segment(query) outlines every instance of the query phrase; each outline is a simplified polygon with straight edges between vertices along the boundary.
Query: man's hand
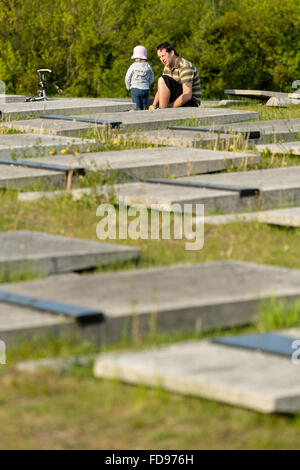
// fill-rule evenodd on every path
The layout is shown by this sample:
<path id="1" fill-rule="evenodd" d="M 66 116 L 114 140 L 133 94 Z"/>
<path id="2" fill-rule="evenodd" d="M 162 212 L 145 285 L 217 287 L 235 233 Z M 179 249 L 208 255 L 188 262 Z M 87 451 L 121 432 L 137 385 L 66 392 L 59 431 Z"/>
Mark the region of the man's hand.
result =
<path id="1" fill-rule="evenodd" d="M 150 105 L 148 109 L 151 110 L 156 109 L 158 106 L 159 99 L 158 92 L 157 92 L 153 101 L 152 105 L 151 106 Z"/>
<path id="2" fill-rule="evenodd" d="M 183 93 L 172 103 L 170 103 L 168 107 L 180 107 L 192 99 L 192 83 L 187 83 L 182 85 Z"/>

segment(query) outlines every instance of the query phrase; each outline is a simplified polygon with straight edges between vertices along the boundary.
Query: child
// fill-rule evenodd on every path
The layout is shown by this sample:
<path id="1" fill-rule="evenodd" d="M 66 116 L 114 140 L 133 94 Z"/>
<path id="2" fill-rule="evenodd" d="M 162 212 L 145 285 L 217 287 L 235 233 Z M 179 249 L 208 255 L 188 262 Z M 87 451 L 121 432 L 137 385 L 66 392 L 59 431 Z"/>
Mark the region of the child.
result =
<path id="1" fill-rule="evenodd" d="M 125 82 L 127 90 L 131 90 L 132 101 L 136 104 L 136 110 L 140 110 L 147 109 L 148 107 L 149 86 L 153 83 L 154 79 L 153 71 L 151 67 L 147 61 L 147 51 L 145 47 L 141 46 L 136 46 L 133 51 L 133 56 L 130 58 L 136 61 L 131 65 L 127 71 L 125 78 Z"/>

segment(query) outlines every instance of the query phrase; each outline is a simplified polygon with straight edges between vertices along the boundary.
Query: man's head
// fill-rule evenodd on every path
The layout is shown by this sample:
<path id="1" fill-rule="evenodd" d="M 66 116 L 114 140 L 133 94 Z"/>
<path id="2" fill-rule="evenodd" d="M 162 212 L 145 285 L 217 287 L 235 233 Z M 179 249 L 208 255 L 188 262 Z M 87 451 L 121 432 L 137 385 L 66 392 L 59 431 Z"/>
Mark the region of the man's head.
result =
<path id="1" fill-rule="evenodd" d="M 164 43 L 159 44 L 156 49 L 157 50 L 157 54 L 159 58 L 164 65 L 174 66 L 176 58 L 178 57 L 178 55 L 175 49 L 172 45 L 167 42 L 162 42 Z"/>

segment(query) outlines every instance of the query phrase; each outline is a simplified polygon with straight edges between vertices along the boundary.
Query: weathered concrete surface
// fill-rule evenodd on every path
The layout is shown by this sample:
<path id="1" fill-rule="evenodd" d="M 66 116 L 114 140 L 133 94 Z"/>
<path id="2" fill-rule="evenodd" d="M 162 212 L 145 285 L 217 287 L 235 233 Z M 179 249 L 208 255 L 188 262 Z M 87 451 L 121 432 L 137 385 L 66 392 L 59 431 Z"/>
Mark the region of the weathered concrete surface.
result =
<path id="1" fill-rule="evenodd" d="M 289 98 L 282 98 L 273 96 L 266 102 L 266 106 L 275 107 L 288 107 L 290 103 L 290 102 Z"/>
<path id="2" fill-rule="evenodd" d="M 222 133 L 218 135 L 212 132 L 210 133 L 207 132 L 175 130 L 169 129 L 160 129 L 158 130 L 153 130 L 133 133 L 131 136 L 144 143 L 151 144 L 155 144 L 167 146 L 188 147 L 208 147 L 217 148 L 218 144 L 228 143 L 234 139 L 234 136 L 227 133 Z"/>
<path id="3" fill-rule="evenodd" d="M 137 259 L 139 256 L 139 250 L 131 247 L 114 244 L 67 237 L 44 233 L 25 230 L 15 231 L 0 232 L 0 271 L 4 277 L 11 273 L 25 273 L 29 271 L 34 273 L 46 275 L 88 269 L 103 265 Z"/>
<path id="4" fill-rule="evenodd" d="M 0 125 L 0 127 L 10 128 L 19 130 L 23 132 L 41 134 L 47 134 L 69 136 L 85 136 L 89 131 L 100 127 L 95 124 L 80 122 L 72 121 L 68 121 L 38 118 L 38 119 L 11 121 L 5 122 Z"/>
<path id="5" fill-rule="evenodd" d="M 0 124 L 0 127 L 12 128 L 24 132 L 68 136 L 83 137 L 94 132 L 98 133 L 103 131 L 104 127 L 96 124 L 71 121 L 65 121 L 49 119 L 33 119 L 29 120 L 21 120 Z M 145 143 L 165 145 L 188 146 L 195 146 L 201 144 L 201 146 L 207 144 L 216 143 L 216 134 L 204 132 L 183 132 L 179 130 L 164 129 L 154 130 L 139 132 L 134 134 L 130 133 L 130 138 L 137 138 Z M 218 143 L 231 140 L 232 136 L 224 133 L 218 136 Z M 124 134 L 116 132 L 115 139 L 124 139 Z"/>
<path id="6" fill-rule="evenodd" d="M 139 139 L 147 143 L 165 145 L 188 146 L 210 146 L 218 143 L 229 142 L 233 142 L 237 137 L 240 131 L 260 131 L 260 139 L 250 139 L 249 144 L 255 143 L 257 144 L 278 142 L 279 140 L 290 141 L 297 140 L 300 136 L 300 118 L 294 119 L 276 120 L 234 123 L 228 124 L 221 124 L 222 129 L 219 134 L 214 132 L 214 125 L 207 125 L 211 128 L 211 132 L 203 131 L 178 130 L 166 129 L 156 130 L 140 132 L 136 134 Z M 244 139 L 241 135 L 241 145 L 243 145 Z"/>
<path id="7" fill-rule="evenodd" d="M 61 187 L 66 184 L 66 176 L 64 172 L 23 167 L 11 165 L 6 165 L 0 164 L 0 188 L 23 189 L 32 187 L 32 189 L 41 187 L 45 189 Z"/>
<path id="8" fill-rule="evenodd" d="M 14 103 L 25 102 L 26 98 L 26 96 L 24 95 L 19 95 L 1 94 L 0 92 L 0 104 L 7 103 Z"/>
<path id="9" fill-rule="evenodd" d="M 294 93 L 289 93 L 288 96 L 291 100 L 292 99 L 300 100 L 300 93 L 296 92 L 292 92 Z M 297 102 L 296 104 L 298 104 Z"/>
<path id="10" fill-rule="evenodd" d="M 158 387 L 174 392 L 197 396 L 259 411 L 265 413 L 292 413 L 300 411 L 300 384 L 297 366 L 292 363 L 290 358 L 280 357 L 256 351 L 251 351 L 214 344 L 209 341 L 191 341 L 172 345 L 165 347 L 149 349 L 145 351 L 130 351 L 101 354 L 95 362 L 94 367 L 95 377 L 114 378 L 135 384 L 140 384 Z M 296 338 L 300 339 L 300 329 L 296 334 Z"/>
<path id="11" fill-rule="evenodd" d="M 75 366 L 85 366 L 88 364 L 92 364 L 96 356 L 94 355 L 86 355 L 82 356 L 75 356 L 67 358 L 55 357 L 57 358 L 46 358 L 34 360 L 29 360 L 18 362 L 16 366 L 17 370 L 28 373 L 35 373 L 46 369 L 57 370 L 55 371 L 64 372 L 69 370 Z"/>
<path id="12" fill-rule="evenodd" d="M 261 121 L 241 123 L 235 123 L 218 126 L 222 135 L 226 136 L 225 132 L 231 134 L 237 134 L 241 131 L 260 131 L 260 139 L 251 139 L 251 142 L 260 143 L 273 143 L 281 140 L 288 141 L 294 140 L 300 138 L 300 118 L 295 119 L 272 120 L 266 121 Z M 185 133 L 189 133 L 193 131 L 186 130 Z M 213 126 L 207 126 L 214 130 Z"/>
<path id="13" fill-rule="evenodd" d="M 275 154 L 277 153 L 284 154 L 288 154 L 290 153 L 294 155 L 300 155 L 300 141 L 295 141 L 297 142 L 290 142 L 278 143 L 261 145 L 257 145 L 257 150 L 258 152 L 262 152 L 268 149 L 271 153 Z"/>
<path id="14" fill-rule="evenodd" d="M 188 176 L 192 174 L 198 174 L 218 171 L 233 167 L 239 167 L 245 162 L 259 163 L 260 157 L 250 153 L 213 151 L 209 150 L 188 148 L 184 149 L 173 147 L 160 147 L 156 148 L 106 152 L 84 153 L 77 156 L 71 154 L 46 156 L 33 159 L 34 163 L 62 164 L 66 167 L 78 166 L 91 171 L 100 170 L 108 175 L 123 173 L 128 177 L 141 178 L 179 176 Z M 0 165 L 0 187 L 21 188 L 29 188 L 34 183 L 45 184 L 45 187 L 63 187 L 66 182 L 66 172 L 22 167 L 14 165 L 12 159 L 12 165 Z M 52 198 L 47 193 L 46 198 Z M 37 194 L 34 199 L 38 198 Z"/>
<path id="15" fill-rule="evenodd" d="M 8 304 L 0 303 L 0 336 L 1 340 L 5 341 L 7 349 L 11 345 L 23 344 L 25 340 L 34 337 L 40 337 L 49 335 L 53 335 L 57 337 L 80 332 L 73 321 L 71 319 L 61 316 L 39 311 Z M 51 282 L 58 285 L 63 280 L 69 279 L 71 281 L 74 277 L 74 273 L 70 274 L 64 274 L 51 276 Z M 32 292 L 28 294 L 32 296 L 36 294 Z M 0 285 L 2 290 L 5 284 Z"/>
<path id="16" fill-rule="evenodd" d="M 201 107 L 216 107 L 223 106 L 242 105 L 246 105 L 251 103 L 251 101 L 242 100 L 238 100 L 222 99 L 224 100 L 205 101 L 201 101 Z"/>
<path id="17" fill-rule="evenodd" d="M 153 204 L 163 204 L 171 208 L 175 204 L 185 205 L 193 203 L 204 204 L 206 212 L 218 210 L 226 212 L 234 212 L 244 210 L 261 210 L 300 204 L 300 166 L 274 169 L 260 170 L 195 176 L 180 178 L 186 181 L 252 187 L 259 188 L 262 193 L 258 196 L 245 197 L 241 198 L 237 192 L 204 188 L 173 186 L 165 184 L 139 183 L 130 183 L 114 186 L 115 196 L 127 197 L 127 204 L 132 205 L 141 202 L 149 207 Z M 103 195 L 107 193 L 107 188 L 102 188 Z"/>
<path id="18" fill-rule="evenodd" d="M 276 225 L 295 227 L 300 227 L 300 207 L 292 207 L 294 208 L 279 209 L 281 210 L 265 211 L 258 214 L 257 219 L 259 222 Z"/>
<path id="19" fill-rule="evenodd" d="M 157 129 L 162 128 L 166 128 L 172 125 L 183 123 L 188 119 L 194 119 L 203 124 L 222 124 L 234 122 L 245 121 L 258 118 L 258 113 L 240 110 L 206 108 L 202 107 L 194 108 L 174 108 L 159 109 L 152 111 L 147 110 L 143 111 L 123 113 L 94 113 L 87 115 L 87 117 L 101 119 L 107 119 L 111 120 L 122 121 L 122 128 L 124 131 Z"/>
<path id="20" fill-rule="evenodd" d="M 58 98 L 47 101 L 20 103 L 13 103 L 1 104 L 0 112 L 1 112 L 0 116 L 3 120 L 20 119 L 30 117 L 38 117 L 47 114 L 61 114 L 65 115 L 74 114 L 83 114 L 91 112 L 103 113 L 112 112 L 127 111 L 134 108 L 134 104 L 122 101 L 113 101 L 104 99 L 90 98 Z"/>
<path id="21" fill-rule="evenodd" d="M 15 156 L 19 157 L 36 156 L 42 156 L 49 155 L 49 151 L 59 152 L 64 149 L 70 152 L 75 150 L 80 151 L 88 151 L 89 147 L 94 141 L 87 139 L 71 138 L 59 136 L 55 136 L 34 134 L 5 134 L 0 136 L 0 157 L 4 157 L 7 158 Z"/>
<path id="22" fill-rule="evenodd" d="M 241 222 L 245 223 L 250 222 L 257 220 L 258 216 L 258 214 L 264 213 L 264 211 L 260 212 L 259 211 L 257 212 L 244 213 L 232 214 L 223 215 L 207 216 L 205 217 L 204 222 L 205 224 L 214 225 L 224 225 L 230 223 L 236 223 Z"/>
<path id="23" fill-rule="evenodd" d="M 245 97 L 265 100 L 272 97 L 284 98 L 288 98 L 288 93 L 276 92 L 272 91 L 256 90 L 251 90 L 229 89 L 225 89 L 223 94 L 226 94 Z"/>
<path id="24" fill-rule="evenodd" d="M 105 342 L 117 341 L 126 334 L 136 337 L 156 328 L 160 331 L 205 330 L 250 323 L 257 312 L 257 304 L 263 299 L 271 297 L 286 298 L 294 301 L 300 294 L 300 271 L 233 261 L 197 264 L 180 265 L 169 267 L 114 272 L 66 278 L 62 277 L 58 280 L 57 276 L 43 280 L 5 284 L 0 285 L 2 290 L 60 302 L 64 302 L 100 310 L 106 317 L 101 325 L 92 325 L 90 332 Z M 3 340 L 11 319 L 7 315 L 7 305 L 0 302 L 0 336 Z M 21 335 L 21 331 L 12 315 L 11 320 L 10 339 L 14 328 Z M 33 311 L 26 309 L 21 309 L 23 316 Z M 1 326 L 1 322 L 5 322 L 6 328 Z M 29 319 L 27 328 L 31 327 Z"/>
<path id="25" fill-rule="evenodd" d="M 35 201 L 41 199 L 46 199 L 51 200 L 57 197 L 68 195 L 72 197 L 73 200 L 78 200 L 82 198 L 85 194 L 89 195 L 94 192 L 94 188 L 78 188 L 76 189 L 72 189 L 69 191 L 65 190 L 45 191 L 33 191 L 19 192 L 17 196 L 19 201 Z"/>
<path id="26" fill-rule="evenodd" d="M 121 121 L 122 123 L 120 130 L 124 132 L 128 131 L 156 129 L 162 129 L 166 128 L 170 125 L 185 123 L 187 119 L 193 118 L 198 120 L 202 124 L 220 124 L 248 120 L 253 119 L 257 119 L 258 114 L 254 112 L 232 110 L 204 108 L 200 107 L 196 108 L 159 109 L 154 111 L 141 111 L 133 113 L 117 112 L 119 113 L 99 113 L 95 114 L 91 109 L 90 113 L 84 116 L 88 118 Z M 17 129 L 27 132 L 48 133 L 58 135 L 69 135 L 75 136 L 86 135 L 89 130 L 100 129 L 103 127 L 92 123 L 88 123 L 58 120 L 52 119 L 34 119 L 30 120 L 22 120 L 3 123 L 3 126 Z"/>
<path id="27" fill-rule="evenodd" d="M 257 165 L 261 160 L 258 156 L 250 153 L 217 151 L 204 149 L 169 147 L 158 147 L 154 148 L 115 151 L 91 153 L 83 153 L 79 156 L 67 155 L 57 155 L 49 157 L 36 158 L 34 162 L 39 162 L 66 165 L 70 167 L 75 166 L 81 166 L 88 170 L 100 170 L 108 173 L 121 172 L 141 178 L 152 177 L 187 176 L 194 174 L 206 173 L 219 171 L 232 167 L 238 167 L 247 162 L 252 162 Z"/>

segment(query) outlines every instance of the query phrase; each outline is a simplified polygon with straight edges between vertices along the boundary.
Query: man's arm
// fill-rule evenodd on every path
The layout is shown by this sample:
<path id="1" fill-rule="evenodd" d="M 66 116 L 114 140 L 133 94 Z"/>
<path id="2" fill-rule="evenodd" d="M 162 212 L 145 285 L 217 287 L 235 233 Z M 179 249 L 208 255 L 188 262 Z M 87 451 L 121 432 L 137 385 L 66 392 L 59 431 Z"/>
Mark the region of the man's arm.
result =
<path id="1" fill-rule="evenodd" d="M 192 82 L 190 83 L 186 83 L 182 85 L 183 92 L 174 102 L 169 104 L 168 107 L 174 108 L 183 106 L 184 104 L 192 99 Z"/>

